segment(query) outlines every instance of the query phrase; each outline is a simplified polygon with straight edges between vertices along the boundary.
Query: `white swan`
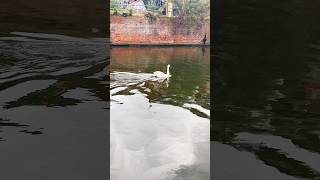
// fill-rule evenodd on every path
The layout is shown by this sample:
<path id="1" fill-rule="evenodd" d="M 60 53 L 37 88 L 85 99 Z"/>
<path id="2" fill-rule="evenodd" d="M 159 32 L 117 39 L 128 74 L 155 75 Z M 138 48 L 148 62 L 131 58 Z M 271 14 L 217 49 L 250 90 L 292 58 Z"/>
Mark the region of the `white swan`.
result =
<path id="1" fill-rule="evenodd" d="M 166 74 L 160 71 L 157 71 L 153 72 L 153 76 L 159 78 L 167 78 L 171 77 L 169 70 L 170 68 L 170 64 L 168 64 L 167 67 L 167 73 Z"/>

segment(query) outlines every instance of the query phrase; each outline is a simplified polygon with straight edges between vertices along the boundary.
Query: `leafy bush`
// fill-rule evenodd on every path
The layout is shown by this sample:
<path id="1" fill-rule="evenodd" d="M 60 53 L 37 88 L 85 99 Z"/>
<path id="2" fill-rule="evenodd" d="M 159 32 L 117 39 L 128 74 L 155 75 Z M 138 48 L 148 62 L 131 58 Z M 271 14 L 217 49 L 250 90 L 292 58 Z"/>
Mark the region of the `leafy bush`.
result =
<path id="1" fill-rule="evenodd" d="M 118 15 L 118 13 L 117 9 L 115 9 L 113 15 Z"/>
<path id="2" fill-rule="evenodd" d="M 117 0 L 110 0 L 110 9 L 114 9 L 112 10 L 117 9 L 119 8 Z"/>
<path id="3" fill-rule="evenodd" d="M 209 18 L 210 14 L 210 0 L 174 0 L 174 4 L 176 7 L 178 11 L 178 20 L 177 18 L 178 23 L 187 25 L 188 23 L 191 24 L 202 24 L 205 20 Z"/>

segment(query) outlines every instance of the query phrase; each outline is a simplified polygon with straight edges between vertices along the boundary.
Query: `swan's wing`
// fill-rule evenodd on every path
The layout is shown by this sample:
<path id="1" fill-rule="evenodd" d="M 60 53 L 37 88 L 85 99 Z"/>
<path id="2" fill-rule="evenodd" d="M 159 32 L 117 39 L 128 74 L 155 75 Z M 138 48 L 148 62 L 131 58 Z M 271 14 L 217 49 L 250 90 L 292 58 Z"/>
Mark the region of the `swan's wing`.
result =
<path id="1" fill-rule="evenodd" d="M 150 73 L 139 73 L 121 72 L 112 72 L 111 74 L 110 72 L 111 85 L 109 86 L 113 87 L 117 87 L 118 86 L 131 84 L 138 83 L 151 79 L 153 75 Z"/>

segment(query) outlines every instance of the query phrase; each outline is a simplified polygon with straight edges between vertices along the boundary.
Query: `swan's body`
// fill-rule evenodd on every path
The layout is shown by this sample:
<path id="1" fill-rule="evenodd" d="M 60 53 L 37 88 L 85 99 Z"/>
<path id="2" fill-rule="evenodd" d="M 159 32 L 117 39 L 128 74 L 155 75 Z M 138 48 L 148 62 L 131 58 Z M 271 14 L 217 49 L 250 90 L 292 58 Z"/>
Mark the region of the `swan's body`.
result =
<path id="1" fill-rule="evenodd" d="M 155 71 L 153 74 L 154 77 L 161 78 L 167 78 L 171 77 L 169 70 L 170 68 L 170 64 L 168 64 L 167 67 L 167 73 L 166 74 L 160 71 Z"/>
<path id="2" fill-rule="evenodd" d="M 155 71 L 153 74 L 155 77 L 164 78 L 168 77 L 167 74 L 164 73 L 160 71 Z"/>

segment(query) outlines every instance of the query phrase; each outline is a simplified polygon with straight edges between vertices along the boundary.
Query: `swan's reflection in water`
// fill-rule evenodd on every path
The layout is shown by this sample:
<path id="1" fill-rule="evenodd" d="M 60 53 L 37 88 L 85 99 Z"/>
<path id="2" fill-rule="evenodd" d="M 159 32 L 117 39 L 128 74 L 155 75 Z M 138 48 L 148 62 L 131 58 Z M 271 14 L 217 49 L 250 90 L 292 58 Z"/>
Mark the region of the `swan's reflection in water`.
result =
<path id="1" fill-rule="evenodd" d="M 209 134 L 210 122 L 207 116 L 202 116 L 196 108 L 187 108 L 182 105 L 188 103 L 197 104 L 196 97 L 199 92 L 199 86 L 204 87 L 207 81 L 196 81 L 192 82 L 192 79 L 184 79 L 178 72 L 192 71 L 192 66 L 183 70 L 183 66 L 192 64 L 206 73 L 210 72 L 197 57 L 190 62 L 185 61 L 198 56 L 203 58 L 201 49 L 197 49 L 192 53 L 187 56 L 183 53 L 172 56 L 162 57 L 162 62 L 178 60 L 172 66 L 172 77 L 165 80 L 152 77 L 153 69 L 148 70 L 148 66 L 152 66 L 158 59 L 152 59 L 153 55 L 168 54 L 172 49 L 150 49 L 148 48 L 134 49 L 139 57 L 139 52 L 150 51 L 154 52 L 145 55 L 142 61 L 137 60 L 128 62 L 128 64 L 123 66 L 119 65 L 122 61 L 129 60 L 121 58 L 120 62 L 116 60 L 120 57 L 112 56 L 111 91 L 111 120 L 110 124 L 111 142 L 111 180 L 123 180 L 127 179 L 140 180 L 157 180 L 161 179 L 168 180 L 180 179 L 189 180 L 209 180 L 210 157 L 209 152 Z M 121 57 L 132 52 L 130 48 L 128 49 L 120 49 L 122 53 Z M 185 85 L 186 84 L 190 85 L 183 91 L 179 92 L 174 89 Z M 163 71 L 167 64 L 163 63 L 156 66 Z M 202 74 L 197 74 L 199 79 L 204 78 Z M 129 71 L 127 67 L 138 67 Z M 199 107 L 203 107 L 205 103 L 198 103 Z M 179 49 L 180 52 L 187 49 Z M 145 65 L 145 69 L 140 67 Z M 150 60 L 147 64 L 144 63 Z"/>

